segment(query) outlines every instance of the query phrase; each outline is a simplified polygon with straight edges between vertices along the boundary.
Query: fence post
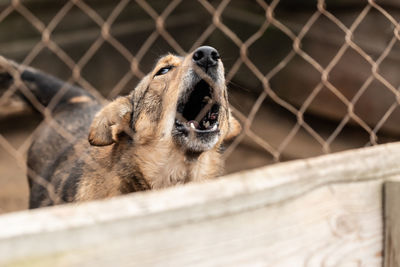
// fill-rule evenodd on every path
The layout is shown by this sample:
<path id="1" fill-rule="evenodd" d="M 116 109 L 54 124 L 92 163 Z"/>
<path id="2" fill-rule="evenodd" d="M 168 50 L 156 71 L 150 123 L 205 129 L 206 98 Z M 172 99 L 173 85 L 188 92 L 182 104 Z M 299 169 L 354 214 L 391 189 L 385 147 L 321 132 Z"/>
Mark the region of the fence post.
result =
<path id="1" fill-rule="evenodd" d="M 386 182 L 384 185 L 384 220 L 385 230 L 384 253 L 384 267 L 400 267 L 400 182 Z"/>

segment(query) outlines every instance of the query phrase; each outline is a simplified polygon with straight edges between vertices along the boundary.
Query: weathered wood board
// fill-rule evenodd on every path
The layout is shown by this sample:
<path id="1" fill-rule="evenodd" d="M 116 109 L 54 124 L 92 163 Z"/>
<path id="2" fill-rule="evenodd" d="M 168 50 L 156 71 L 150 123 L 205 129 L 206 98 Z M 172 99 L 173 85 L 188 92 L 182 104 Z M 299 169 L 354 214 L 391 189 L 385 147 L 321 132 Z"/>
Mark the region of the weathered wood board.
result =
<path id="1" fill-rule="evenodd" d="M 398 179 L 400 172 L 400 144 L 396 143 L 324 156 L 312 159 L 285 163 L 228 176 L 212 182 L 183 186 L 155 192 L 133 194 L 119 198 L 76 205 L 69 205 L 0 216 L 0 266 L 7 266 L 244 266 L 381 266 L 383 262 L 383 240 L 382 185 L 384 181 Z"/>
<path id="2" fill-rule="evenodd" d="M 387 267 L 396 267 L 400 266 L 400 182 L 389 182 L 384 185 L 384 212 L 385 234 L 385 245 L 384 249 L 385 253 L 384 266 Z"/>

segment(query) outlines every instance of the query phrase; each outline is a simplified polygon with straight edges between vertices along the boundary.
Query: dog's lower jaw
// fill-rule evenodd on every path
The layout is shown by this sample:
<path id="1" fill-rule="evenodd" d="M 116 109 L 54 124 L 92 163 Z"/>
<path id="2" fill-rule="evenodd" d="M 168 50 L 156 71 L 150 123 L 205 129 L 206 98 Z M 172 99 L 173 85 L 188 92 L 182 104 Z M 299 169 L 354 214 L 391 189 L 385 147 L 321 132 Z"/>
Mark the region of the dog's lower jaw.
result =
<path id="1" fill-rule="evenodd" d="M 219 133 L 215 133 L 214 135 L 207 138 L 207 140 L 203 140 L 193 136 L 192 139 L 189 132 L 188 136 L 184 136 L 181 134 L 174 133 L 173 135 L 175 144 L 180 147 L 183 151 L 191 153 L 199 153 L 206 152 L 214 148 L 218 142 L 219 140 Z"/>
<path id="2" fill-rule="evenodd" d="M 221 135 L 218 122 L 214 125 L 215 129 L 206 131 L 191 129 L 180 122 L 175 121 L 174 127 L 172 131 L 172 138 L 174 142 L 177 146 L 181 148 L 181 150 L 193 153 L 199 153 L 208 151 L 214 149 L 218 142 L 220 141 Z"/>

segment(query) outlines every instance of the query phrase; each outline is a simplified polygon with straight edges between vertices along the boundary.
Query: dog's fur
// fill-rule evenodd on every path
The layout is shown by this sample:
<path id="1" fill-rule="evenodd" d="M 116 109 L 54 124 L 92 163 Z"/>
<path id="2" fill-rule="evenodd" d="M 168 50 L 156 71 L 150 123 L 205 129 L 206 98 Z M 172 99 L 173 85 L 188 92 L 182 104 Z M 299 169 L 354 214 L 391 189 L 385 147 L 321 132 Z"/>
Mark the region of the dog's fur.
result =
<path id="1" fill-rule="evenodd" d="M 88 92 L 78 87 L 67 84 L 37 70 L 12 63 L 13 68 L 21 72 L 20 78 L 42 105 L 47 106 L 51 100 L 63 86 L 67 89 L 52 112 L 52 118 L 56 123 L 47 120 L 36 134 L 28 153 L 28 177 L 30 188 L 30 208 L 35 208 L 63 203 L 99 199 L 137 191 L 163 188 L 192 181 L 202 181 L 219 176 L 223 169 L 222 146 L 240 132 L 240 125 L 232 116 L 229 108 L 222 61 L 218 58 L 215 66 L 199 68 L 191 53 L 185 57 L 167 55 L 158 60 L 154 68 L 128 96 L 119 97 L 104 107 Z M 209 131 L 198 131 L 190 130 L 190 123 L 178 120 L 183 108 L 200 81 L 209 85 L 212 100 L 219 108 L 217 120 L 217 130 Z M 0 67 L 0 82 L 2 89 L 10 86 L 15 78 L 15 73 L 11 75 L 9 69 Z M 208 86 L 204 86 L 197 90 L 206 90 Z M 47 182 L 52 185 L 46 187 Z"/>

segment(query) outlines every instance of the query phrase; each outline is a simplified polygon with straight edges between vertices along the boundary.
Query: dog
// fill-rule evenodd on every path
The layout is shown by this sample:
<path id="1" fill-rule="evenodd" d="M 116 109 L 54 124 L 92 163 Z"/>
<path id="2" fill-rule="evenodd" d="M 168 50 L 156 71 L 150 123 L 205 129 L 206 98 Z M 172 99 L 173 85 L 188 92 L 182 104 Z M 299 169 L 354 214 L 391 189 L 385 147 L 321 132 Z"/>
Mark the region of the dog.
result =
<path id="1" fill-rule="evenodd" d="M 241 132 L 241 127 L 230 111 L 223 64 L 217 49 L 203 45 L 184 57 L 169 54 L 160 58 L 151 72 L 142 79 L 134 90 L 128 96 L 121 96 L 103 106 L 94 96 L 84 89 L 64 82 L 40 71 L 2 58 L 1 62 L 7 62 L 8 66 L 0 67 L 0 83 L 2 88 L 8 87 L 19 81 L 26 90 L 22 97 L 28 98 L 30 92 L 46 108 L 54 97 L 57 103 L 51 110 L 51 120 L 46 120 L 35 135 L 27 154 L 28 179 L 30 191 L 29 208 L 35 208 L 60 204 L 107 198 L 138 191 L 164 188 L 194 181 L 204 181 L 220 176 L 223 171 L 223 147 Z"/>

